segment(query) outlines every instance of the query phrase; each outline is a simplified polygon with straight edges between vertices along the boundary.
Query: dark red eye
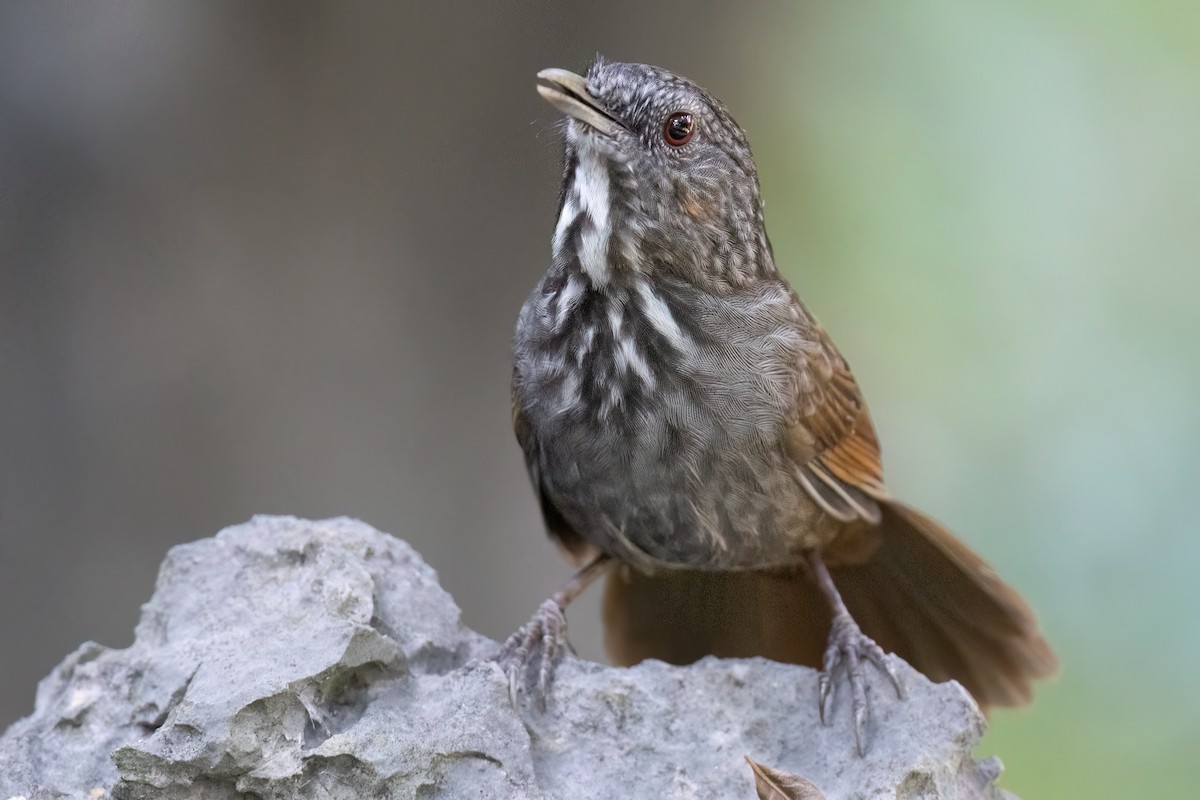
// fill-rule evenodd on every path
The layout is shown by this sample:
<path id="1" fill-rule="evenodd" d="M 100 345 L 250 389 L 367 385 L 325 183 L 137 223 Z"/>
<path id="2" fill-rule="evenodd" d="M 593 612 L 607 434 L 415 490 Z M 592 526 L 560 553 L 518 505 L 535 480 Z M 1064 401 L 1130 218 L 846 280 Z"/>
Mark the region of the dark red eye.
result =
<path id="1" fill-rule="evenodd" d="M 663 129 L 663 137 L 668 144 L 677 147 L 687 144 L 692 138 L 694 131 L 694 120 L 692 114 L 685 112 L 677 112 L 670 116 L 665 123 Z"/>

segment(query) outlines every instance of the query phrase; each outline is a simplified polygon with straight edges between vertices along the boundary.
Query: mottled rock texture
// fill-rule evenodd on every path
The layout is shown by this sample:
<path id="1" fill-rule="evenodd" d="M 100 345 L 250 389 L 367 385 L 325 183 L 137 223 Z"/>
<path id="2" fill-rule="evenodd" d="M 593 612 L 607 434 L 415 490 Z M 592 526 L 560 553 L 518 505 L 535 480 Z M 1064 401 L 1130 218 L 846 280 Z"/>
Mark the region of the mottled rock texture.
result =
<path id="1" fill-rule="evenodd" d="M 743 757 L 808 778 L 832 800 L 839 798 L 982 798 L 1002 796 L 993 787 L 999 762 L 973 760 L 970 753 L 985 725 L 967 694 L 956 684 L 933 685 L 896 660 L 907 698 L 897 701 L 884 681 L 870 676 L 874 706 L 866 758 L 856 756 L 844 692 L 835 702 L 831 727 L 817 721 L 816 676 L 812 670 L 760 660 L 705 660 L 686 668 L 651 661 L 629 670 L 567 659 L 558 671 L 545 713 L 526 700 L 513 707 L 503 672 L 488 660 L 498 645 L 461 625 L 459 609 L 418 554 L 403 542 L 357 521 L 263 517 L 169 552 L 131 647 L 120 651 L 85 643 L 40 683 L 34 714 L 14 724 L 0 740 L 0 800 L 7 798 L 325 798 L 754 798 L 753 777 Z"/>

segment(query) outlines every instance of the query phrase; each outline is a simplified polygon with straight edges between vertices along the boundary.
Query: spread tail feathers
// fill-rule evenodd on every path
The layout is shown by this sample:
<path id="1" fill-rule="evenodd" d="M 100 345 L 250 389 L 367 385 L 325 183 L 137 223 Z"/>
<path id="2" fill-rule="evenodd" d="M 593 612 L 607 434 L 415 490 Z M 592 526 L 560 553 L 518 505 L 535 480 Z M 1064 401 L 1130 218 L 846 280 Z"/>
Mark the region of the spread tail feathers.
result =
<path id="1" fill-rule="evenodd" d="M 1055 656 L 1039 632 L 1035 618 L 1025 602 L 973 552 L 937 523 L 900 503 L 883 502 L 882 544 L 865 564 L 833 568 L 833 578 L 851 614 L 866 633 L 885 649 L 896 653 L 934 681 L 957 679 L 983 707 L 1020 705 L 1030 701 L 1032 680 L 1052 675 L 1058 669 Z M 727 657 L 760 656 L 819 667 L 832 617 L 828 605 L 805 571 L 727 573 L 681 571 L 647 575 L 623 568 L 611 572 L 603 602 L 607 649 L 616 664 L 631 664 L 650 657 L 682 665 L 709 654 Z"/>

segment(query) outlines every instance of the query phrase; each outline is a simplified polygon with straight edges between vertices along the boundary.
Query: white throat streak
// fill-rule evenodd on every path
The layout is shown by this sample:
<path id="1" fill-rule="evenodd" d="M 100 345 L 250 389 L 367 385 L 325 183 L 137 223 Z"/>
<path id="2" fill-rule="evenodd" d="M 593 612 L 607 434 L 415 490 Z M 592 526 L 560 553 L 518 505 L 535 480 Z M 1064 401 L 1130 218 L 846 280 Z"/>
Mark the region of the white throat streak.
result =
<path id="1" fill-rule="evenodd" d="M 608 282 L 610 271 L 608 252 L 612 231 L 610 216 L 611 190 L 606 159 L 593 149 L 585 146 L 579 149 L 574 179 L 566 197 L 556 227 L 554 243 L 555 255 L 559 256 L 565 249 L 573 246 L 573 242 L 567 241 L 568 233 L 576 219 L 582 217 L 582 223 L 579 227 L 578 256 L 580 266 L 593 285 L 602 285 Z"/>

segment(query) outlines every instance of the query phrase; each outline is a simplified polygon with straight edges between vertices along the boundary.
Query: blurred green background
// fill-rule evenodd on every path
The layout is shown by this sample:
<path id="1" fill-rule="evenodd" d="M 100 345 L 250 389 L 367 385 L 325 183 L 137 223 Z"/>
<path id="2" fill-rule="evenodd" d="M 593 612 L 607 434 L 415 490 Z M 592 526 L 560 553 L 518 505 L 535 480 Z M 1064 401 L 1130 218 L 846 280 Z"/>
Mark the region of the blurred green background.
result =
<path id="1" fill-rule="evenodd" d="M 668 66 L 711 88 L 746 126 L 758 157 L 776 257 L 853 364 L 877 420 L 892 490 L 955 528 L 1032 601 L 1065 666 L 1028 711 L 998 713 L 979 753 L 1003 756 L 1005 786 L 1023 797 L 1189 796 L 1200 783 L 1200 581 L 1200 542 L 1192 503 L 1200 458 L 1200 5 L 1164 0 L 1011 2 L 540 3 L 29 3 L 0 5 L 0 726 L 31 710 L 35 682 L 82 639 L 125 645 L 166 548 L 262 512 L 356 516 L 411 540 L 439 571 L 472 625 L 497 638 L 517 626 L 568 572 L 544 537 L 508 423 L 508 342 L 519 305 L 547 262 L 559 172 L 555 114 L 535 96 L 533 73 L 546 65 L 583 69 L 594 53 Z M 571 612 L 573 637 L 582 654 L 600 659 L 596 591 Z"/>
<path id="2" fill-rule="evenodd" d="M 811 6 L 775 35 L 758 62 L 779 83 L 754 99 L 755 131 L 771 230 L 782 263 L 853 362 L 878 422 L 893 492 L 933 511 L 979 547 L 1030 596 L 1060 654 L 1064 671 L 1028 711 L 998 713 L 980 752 L 999 752 L 1008 768 L 1005 784 L 1024 797 L 1191 797 L 1200 785 L 1200 581 L 1200 536 L 1194 502 L 1200 459 L 1200 5 L 1164 2 L 1038 3 L 872 2 Z"/>

